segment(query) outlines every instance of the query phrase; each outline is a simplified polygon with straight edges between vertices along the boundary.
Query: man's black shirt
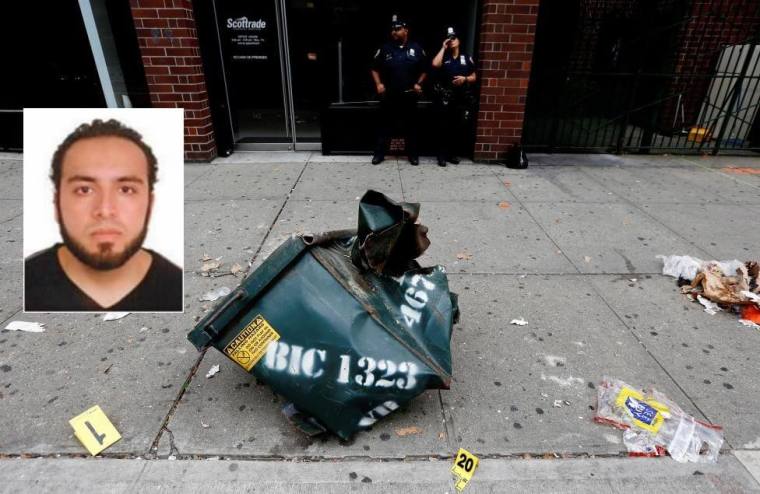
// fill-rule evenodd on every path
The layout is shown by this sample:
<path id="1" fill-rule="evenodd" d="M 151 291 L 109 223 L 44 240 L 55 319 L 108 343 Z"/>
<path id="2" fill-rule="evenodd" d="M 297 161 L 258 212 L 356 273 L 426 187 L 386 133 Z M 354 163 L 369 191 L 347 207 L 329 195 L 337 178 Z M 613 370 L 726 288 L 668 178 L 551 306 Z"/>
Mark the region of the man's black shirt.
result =
<path id="1" fill-rule="evenodd" d="M 122 299 L 110 307 L 102 307 L 72 282 L 63 270 L 58 260 L 57 251 L 63 245 L 59 243 L 52 247 L 29 256 L 25 261 L 25 311 L 121 311 L 125 312 L 148 311 L 181 311 L 183 302 L 182 297 L 182 270 L 163 257 L 150 249 L 143 249 L 152 256 L 151 266 L 142 281 Z"/>
<path id="2" fill-rule="evenodd" d="M 389 42 L 377 51 L 374 57 L 372 68 L 379 72 L 382 82 L 391 93 L 402 93 L 413 89 L 422 73 L 426 71 L 426 55 L 420 45 L 415 42 L 409 42 L 405 45 Z"/>

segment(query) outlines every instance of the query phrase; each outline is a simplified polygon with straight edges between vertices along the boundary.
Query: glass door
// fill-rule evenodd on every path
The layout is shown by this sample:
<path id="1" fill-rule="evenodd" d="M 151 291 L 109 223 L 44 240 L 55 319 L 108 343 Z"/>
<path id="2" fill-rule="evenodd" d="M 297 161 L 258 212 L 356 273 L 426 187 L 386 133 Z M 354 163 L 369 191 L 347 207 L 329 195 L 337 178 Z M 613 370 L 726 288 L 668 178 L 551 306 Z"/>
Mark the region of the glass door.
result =
<path id="1" fill-rule="evenodd" d="M 236 146 L 245 149 L 293 149 L 294 139 L 292 120 L 292 108 L 289 90 L 282 27 L 282 12 L 279 0 L 270 0 L 253 2 L 249 0 L 214 0 L 218 36 L 225 79 L 231 125 Z"/>
<path id="2" fill-rule="evenodd" d="M 224 75 L 226 97 L 228 101 L 230 123 L 236 148 L 246 150 L 276 150 L 319 149 L 320 137 L 320 114 L 325 96 L 321 85 L 325 79 L 321 73 L 324 39 L 320 32 L 318 13 L 322 10 L 311 0 L 270 0 L 255 2 L 248 0 L 214 0 L 217 32 Z"/>

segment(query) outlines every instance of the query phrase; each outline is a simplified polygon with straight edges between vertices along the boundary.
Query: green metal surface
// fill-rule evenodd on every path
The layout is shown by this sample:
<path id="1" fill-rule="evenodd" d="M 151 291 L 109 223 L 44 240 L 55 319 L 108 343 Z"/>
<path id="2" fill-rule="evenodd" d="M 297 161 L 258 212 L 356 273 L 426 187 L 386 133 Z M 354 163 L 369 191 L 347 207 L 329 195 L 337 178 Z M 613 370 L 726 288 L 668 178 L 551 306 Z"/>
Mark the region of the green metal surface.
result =
<path id="1" fill-rule="evenodd" d="M 199 350 L 211 345 L 224 353 L 227 346 L 250 333 L 251 322 L 264 320 L 279 334 L 279 340 L 267 343 L 265 355 L 250 369 L 251 373 L 294 404 L 284 411 L 292 422 L 308 433 L 315 433 L 324 428 L 345 439 L 396 409 L 427 389 L 448 387 L 451 379 L 450 337 L 458 312 L 455 295 L 449 292 L 445 271 L 442 267 L 414 268 L 394 277 L 365 270 L 352 264 L 352 253 L 358 237 L 346 231 L 314 237 L 292 237 L 278 249 L 187 336 Z M 376 210 L 372 215 L 375 224 L 386 229 L 392 224 L 383 210 Z"/>

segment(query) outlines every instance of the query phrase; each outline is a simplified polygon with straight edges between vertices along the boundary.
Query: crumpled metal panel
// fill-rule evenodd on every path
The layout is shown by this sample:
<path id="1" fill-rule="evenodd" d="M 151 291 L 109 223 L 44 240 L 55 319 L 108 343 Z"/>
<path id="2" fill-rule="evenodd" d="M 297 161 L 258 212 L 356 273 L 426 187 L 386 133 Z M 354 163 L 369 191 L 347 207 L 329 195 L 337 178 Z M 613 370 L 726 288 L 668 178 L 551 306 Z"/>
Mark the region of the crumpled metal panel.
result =
<path id="1" fill-rule="evenodd" d="M 427 389 L 447 388 L 452 380 L 450 341 L 458 310 L 456 295 L 449 292 L 445 269 L 440 266 L 421 268 L 414 260 L 421 252 L 423 226 L 414 224 L 419 208 L 407 215 L 408 207 L 391 201 L 384 203 L 381 193 L 367 193 L 360 207 L 360 233 L 346 231 L 292 237 L 277 249 L 267 260 L 195 327 L 188 337 L 199 349 L 212 345 L 246 369 L 240 359 L 232 358 L 229 349 L 244 336 L 257 343 L 250 325 L 264 321 L 280 338 L 266 343 L 266 352 L 248 371 L 291 402 L 284 411 L 290 420 L 307 433 L 314 434 L 326 429 L 345 439 L 395 410 Z M 378 254 L 381 250 L 387 254 L 384 261 Z"/>

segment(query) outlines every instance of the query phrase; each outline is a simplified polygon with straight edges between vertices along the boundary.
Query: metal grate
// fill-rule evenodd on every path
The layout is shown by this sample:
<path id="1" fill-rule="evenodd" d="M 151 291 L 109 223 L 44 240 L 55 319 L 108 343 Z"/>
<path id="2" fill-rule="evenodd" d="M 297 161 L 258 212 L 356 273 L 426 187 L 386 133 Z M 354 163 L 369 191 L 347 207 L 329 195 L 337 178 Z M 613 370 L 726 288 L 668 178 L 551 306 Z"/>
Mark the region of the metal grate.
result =
<path id="1" fill-rule="evenodd" d="M 709 153 L 728 152 L 739 154 L 760 151 L 760 0 L 549 0 L 541 2 L 523 135 L 525 149 L 537 151 L 603 151 L 621 153 Z"/>

